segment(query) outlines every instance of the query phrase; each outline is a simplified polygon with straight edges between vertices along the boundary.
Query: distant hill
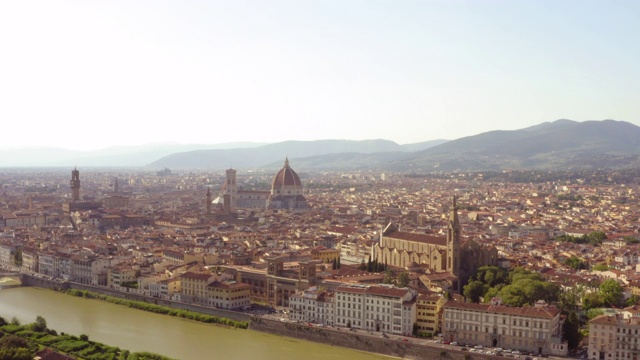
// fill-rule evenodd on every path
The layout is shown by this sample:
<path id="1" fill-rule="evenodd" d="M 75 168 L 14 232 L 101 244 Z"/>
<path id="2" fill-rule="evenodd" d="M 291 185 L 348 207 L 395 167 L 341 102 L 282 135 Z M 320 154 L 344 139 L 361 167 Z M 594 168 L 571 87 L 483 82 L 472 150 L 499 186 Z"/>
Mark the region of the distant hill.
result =
<path id="1" fill-rule="evenodd" d="M 640 127 L 627 122 L 611 120 L 577 122 L 563 119 L 516 130 L 499 130 L 487 132 L 450 141 L 438 140 L 402 145 L 383 139 L 357 141 L 345 140 L 291 141 L 269 144 L 239 143 L 208 145 L 155 144 L 136 147 L 118 147 L 89 152 L 79 152 L 60 149 L 0 149 L 0 167 L 19 166 L 140 166 L 146 164 L 151 169 L 179 169 L 272 168 L 280 168 L 286 155 L 292 160 L 292 166 L 299 170 L 351 170 L 355 169 L 426 173 L 436 171 L 472 171 L 518 169 L 623 168 L 640 167 Z"/>
<path id="2" fill-rule="evenodd" d="M 579 167 L 584 168 L 609 168 L 636 167 L 640 165 L 640 127 L 627 122 L 611 120 L 578 122 L 569 120 L 558 120 L 523 129 L 510 131 L 492 131 L 451 141 L 404 157 L 402 161 L 411 168 L 426 171 L 439 170 L 443 171 L 462 170 L 466 171 L 512 169 L 562 169 Z M 401 170 L 402 166 L 396 163 L 395 170 Z"/>
<path id="3" fill-rule="evenodd" d="M 167 167 L 172 169 L 189 168 L 199 168 L 220 169 L 232 166 L 236 168 L 281 167 L 285 156 L 295 160 L 295 168 L 349 168 L 353 166 L 375 166 L 384 157 L 396 158 L 400 155 L 380 155 L 407 152 L 406 148 L 425 149 L 445 141 L 441 140 L 405 145 L 400 145 L 388 140 L 377 139 L 357 141 L 347 140 L 288 141 L 265 145 L 251 149 L 199 150 L 173 154 L 162 158 L 148 165 L 153 168 L 162 168 Z M 365 165 L 363 158 L 370 158 Z"/>
<path id="4" fill-rule="evenodd" d="M 136 146 L 121 146 L 89 151 L 77 151 L 64 149 L 40 147 L 10 148 L 0 148 L 0 167 L 23 167 L 62 166 L 109 166 L 113 167 L 122 166 L 143 166 L 169 154 L 199 149 L 228 149 L 249 148 L 264 145 L 263 143 L 235 142 L 237 143 L 209 144 L 193 144 L 159 143 Z"/>
<path id="5" fill-rule="evenodd" d="M 408 152 L 412 152 L 424 150 L 447 142 L 450 140 L 438 139 L 434 140 L 417 143 L 401 145 L 402 150 Z"/>

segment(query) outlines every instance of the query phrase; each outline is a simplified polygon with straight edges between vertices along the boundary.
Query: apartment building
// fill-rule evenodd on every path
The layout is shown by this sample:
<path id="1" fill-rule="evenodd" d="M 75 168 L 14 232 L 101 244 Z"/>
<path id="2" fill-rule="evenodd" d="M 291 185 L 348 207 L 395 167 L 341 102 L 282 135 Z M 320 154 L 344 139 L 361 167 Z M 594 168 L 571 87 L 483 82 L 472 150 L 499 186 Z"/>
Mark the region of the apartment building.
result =
<path id="1" fill-rule="evenodd" d="M 416 313 L 417 311 L 416 323 L 418 331 L 422 333 L 427 333 L 436 334 L 441 332 L 442 312 L 443 307 L 447 300 L 445 296 L 440 294 L 421 294 L 417 297 L 416 306 Z"/>
<path id="2" fill-rule="evenodd" d="M 360 285 L 341 285 L 335 291 L 335 325 L 375 331 L 381 331 L 396 334 L 411 335 L 413 331 L 413 325 L 416 320 L 416 299 L 417 293 L 413 290 L 405 288 L 397 288 L 391 285 L 364 286 Z"/>
<path id="3" fill-rule="evenodd" d="M 289 318 L 294 321 L 299 321 L 310 322 L 327 325 L 334 325 L 335 320 L 334 305 L 334 298 L 333 294 L 327 291 L 319 289 L 315 286 L 289 297 Z"/>
<path id="4" fill-rule="evenodd" d="M 491 304 L 466 303 L 454 301 L 448 301 L 444 306 L 444 335 L 447 340 L 493 347 L 499 347 L 525 351 L 537 354 L 545 354 L 561 356 L 565 356 L 568 350 L 566 342 L 562 342 L 561 332 L 562 322 L 560 315 L 561 311 L 557 307 L 547 305 L 541 302 L 532 307 L 514 307 L 502 305 L 499 298 L 493 298 Z"/>
<path id="5" fill-rule="evenodd" d="M 217 279 L 213 274 L 186 272 L 180 276 L 180 293 L 181 301 L 194 303 L 199 305 L 229 309 L 237 309 L 250 305 L 250 293 L 251 287 L 249 284 L 241 283 L 231 280 L 225 280 Z"/>
<path id="6" fill-rule="evenodd" d="M 38 250 L 34 248 L 24 247 L 23 246 L 21 271 L 30 272 L 38 272 Z"/>
<path id="7" fill-rule="evenodd" d="M 589 336 L 588 359 L 597 360 L 622 359 L 629 359 L 636 360 L 640 359 L 640 312 L 635 306 L 631 314 L 601 315 L 593 319 L 589 323 Z"/>
<path id="8" fill-rule="evenodd" d="M 15 265 L 15 261 L 14 256 L 16 249 L 16 245 L 9 243 L 3 243 L 1 244 L 0 245 L 0 265 L 5 266 L 13 266 Z"/>
<path id="9" fill-rule="evenodd" d="M 250 295 L 251 285 L 228 280 L 224 281 L 215 280 L 207 285 L 206 290 L 207 306 L 215 307 L 225 309 L 239 309 L 250 305 Z"/>
<path id="10" fill-rule="evenodd" d="M 207 305 L 206 295 L 207 293 L 207 286 L 213 277 L 212 274 L 196 273 L 188 271 L 180 276 L 181 284 L 181 301 L 195 303 L 201 305 Z"/>

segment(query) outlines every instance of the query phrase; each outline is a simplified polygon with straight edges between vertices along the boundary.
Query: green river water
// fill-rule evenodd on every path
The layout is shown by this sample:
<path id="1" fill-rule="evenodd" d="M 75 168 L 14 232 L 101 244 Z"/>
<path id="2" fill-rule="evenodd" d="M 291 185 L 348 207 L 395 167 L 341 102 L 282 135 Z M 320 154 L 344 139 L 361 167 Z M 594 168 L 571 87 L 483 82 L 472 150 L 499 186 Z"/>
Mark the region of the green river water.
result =
<path id="1" fill-rule="evenodd" d="M 58 331 L 76 335 L 85 334 L 92 340 L 132 351 L 148 351 L 178 359 L 246 359 L 269 360 L 296 359 L 314 360 L 325 359 L 373 360 L 392 359 L 385 356 L 367 353 L 248 330 L 231 329 L 143 311 L 95 300 L 76 297 L 49 290 L 31 287 L 0 288 L 0 315 L 9 321 L 14 315 L 23 323 L 34 322 L 37 315 L 43 316 L 47 321 L 49 327 Z"/>

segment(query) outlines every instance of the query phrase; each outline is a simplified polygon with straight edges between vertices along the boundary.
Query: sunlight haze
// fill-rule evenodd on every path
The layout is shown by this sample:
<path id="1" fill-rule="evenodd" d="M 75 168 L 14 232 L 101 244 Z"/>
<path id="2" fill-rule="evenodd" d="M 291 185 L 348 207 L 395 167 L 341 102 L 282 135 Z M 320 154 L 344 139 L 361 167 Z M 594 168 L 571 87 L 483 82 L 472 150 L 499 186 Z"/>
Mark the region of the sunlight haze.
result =
<path id="1" fill-rule="evenodd" d="M 274 142 L 292 140 L 345 139 L 387 139 L 403 144 L 439 139 L 454 139 L 497 129 L 512 130 L 562 118 L 579 121 L 611 118 L 640 124 L 637 113 L 640 90 L 638 1 L 139 1 L 0 1 L 0 91 L 1 147 L 50 146 L 81 150 L 159 142 L 210 144 L 233 142 Z"/>

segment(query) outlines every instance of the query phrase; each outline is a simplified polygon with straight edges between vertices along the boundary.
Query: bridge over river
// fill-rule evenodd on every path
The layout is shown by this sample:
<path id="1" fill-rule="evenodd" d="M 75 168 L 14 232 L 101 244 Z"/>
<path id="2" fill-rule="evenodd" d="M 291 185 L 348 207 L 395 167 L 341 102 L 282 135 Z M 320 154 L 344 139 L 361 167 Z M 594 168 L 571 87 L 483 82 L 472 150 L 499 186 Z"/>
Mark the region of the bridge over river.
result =
<path id="1" fill-rule="evenodd" d="M 10 273 L 4 272 L 6 273 L 0 273 L 0 288 L 14 287 L 21 286 L 22 284 L 22 274 L 14 273 Z"/>

